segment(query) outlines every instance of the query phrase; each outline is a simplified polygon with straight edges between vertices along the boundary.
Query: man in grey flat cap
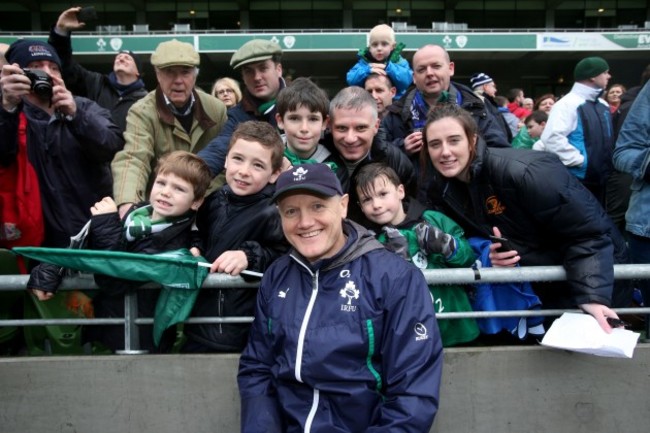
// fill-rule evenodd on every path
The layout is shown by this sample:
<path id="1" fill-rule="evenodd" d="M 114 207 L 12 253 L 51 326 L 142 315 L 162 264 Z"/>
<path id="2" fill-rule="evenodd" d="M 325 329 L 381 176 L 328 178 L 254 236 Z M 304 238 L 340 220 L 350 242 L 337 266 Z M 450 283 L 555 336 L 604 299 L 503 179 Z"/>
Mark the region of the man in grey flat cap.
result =
<path id="1" fill-rule="evenodd" d="M 124 149 L 115 156 L 112 165 L 114 198 L 119 207 L 120 216 L 124 216 L 132 205 L 145 200 L 154 167 L 159 157 L 171 151 L 182 150 L 197 153 L 219 134 L 226 121 L 226 107 L 221 101 L 195 87 L 200 58 L 193 45 L 175 40 L 160 43 L 151 57 L 151 63 L 155 69 L 158 85 L 156 89 L 133 105 L 127 116 L 127 125 L 124 133 L 125 143 Z"/>
<path id="2" fill-rule="evenodd" d="M 198 155 L 206 161 L 215 177 L 223 170 L 229 141 L 232 134 L 239 123 L 251 120 L 265 121 L 277 127 L 275 119 L 275 100 L 280 90 L 286 86 L 282 77 L 281 48 L 277 43 L 268 40 L 254 39 L 245 44 L 233 54 L 230 64 L 234 70 L 240 70 L 245 87 L 242 100 L 236 105 L 228 110 L 228 121 L 218 137 L 211 141 Z"/>

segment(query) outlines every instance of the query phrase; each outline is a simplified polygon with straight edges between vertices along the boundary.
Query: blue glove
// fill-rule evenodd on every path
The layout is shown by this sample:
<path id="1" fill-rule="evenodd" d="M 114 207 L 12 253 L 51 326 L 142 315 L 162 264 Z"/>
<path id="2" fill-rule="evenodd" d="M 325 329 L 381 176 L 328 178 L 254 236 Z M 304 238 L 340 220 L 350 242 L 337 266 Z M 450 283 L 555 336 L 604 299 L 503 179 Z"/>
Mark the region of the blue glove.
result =
<path id="1" fill-rule="evenodd" d="M 443 254 L 444 257 L 448 259 L 456 252 L 456 242 L 454 237 L 433 226 L 427 222 L 421 222 L 415 226 L 415 232 L 417 236 L 419 249 L 426 254 Z"/>

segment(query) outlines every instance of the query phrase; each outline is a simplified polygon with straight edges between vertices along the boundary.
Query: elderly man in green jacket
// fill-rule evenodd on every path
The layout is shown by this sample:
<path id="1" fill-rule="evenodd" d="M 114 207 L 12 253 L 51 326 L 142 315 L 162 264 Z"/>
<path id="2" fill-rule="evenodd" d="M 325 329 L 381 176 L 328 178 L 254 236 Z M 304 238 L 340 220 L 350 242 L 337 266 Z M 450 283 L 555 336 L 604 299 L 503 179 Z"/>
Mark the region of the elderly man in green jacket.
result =
<path id="1" fill-rule="evenodd" d="M 159 157 L 166 153 L 176 150 L 183 150 L 196 153 L 206 146 L 220 132 L 227 118 L 225 105 L 219 100 L 195 87 L 200 57 L 192 45 L 175 40 L 160 43 L 151 57 L 151 62 L 155 69 L 158 83 L 157 88 L 132 106 L 127 117 L 127 125 L 124 133 L 125 143 L 124 149 L 117 154 L 112 163 L 114 198 L 119 207 L 120 216 L 124 215 L 132 204 L 145 200 L 153 169 Z"/>

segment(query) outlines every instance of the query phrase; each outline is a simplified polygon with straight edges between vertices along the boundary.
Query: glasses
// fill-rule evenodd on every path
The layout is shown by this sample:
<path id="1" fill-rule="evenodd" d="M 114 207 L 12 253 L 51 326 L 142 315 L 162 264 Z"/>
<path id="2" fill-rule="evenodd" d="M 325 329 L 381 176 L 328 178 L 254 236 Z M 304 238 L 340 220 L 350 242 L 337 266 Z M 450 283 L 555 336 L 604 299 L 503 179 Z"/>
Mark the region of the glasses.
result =
<path id="1" fill-rule="evenodd" d="M 229 89 L 224 89 L 216 91 L 217 95 L 222 96 L 229 94 L 233 94 L 234 92 L 234 90 L 227 88 Z"/>

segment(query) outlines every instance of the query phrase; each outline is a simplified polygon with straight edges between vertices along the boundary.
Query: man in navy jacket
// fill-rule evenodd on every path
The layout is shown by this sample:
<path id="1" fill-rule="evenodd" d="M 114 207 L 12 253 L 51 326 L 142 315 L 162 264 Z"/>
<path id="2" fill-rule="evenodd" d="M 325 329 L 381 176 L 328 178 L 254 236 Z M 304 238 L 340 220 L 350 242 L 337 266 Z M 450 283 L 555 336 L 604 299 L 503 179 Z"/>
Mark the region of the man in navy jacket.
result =
<path id="1" fill-rule="evenodd" d="M 241 414 L 242 432 L 366 432 L 395 431 L 419 433 L 430 431 L 438 407 L 442 360 L 442 347 L 432 301 L 423 275 L 415 266 L 382 247 L 368 231 L 346 219 L 348 198 L 335 175 L 326 164 L 297 165 L 279 176 L 274 197 L 278 204 L 284 233 L 294 250 L 279 259 L 267 270 L 261 283 L 249 342 L 241 357 L 238 378 L 242 408 Z"/>

